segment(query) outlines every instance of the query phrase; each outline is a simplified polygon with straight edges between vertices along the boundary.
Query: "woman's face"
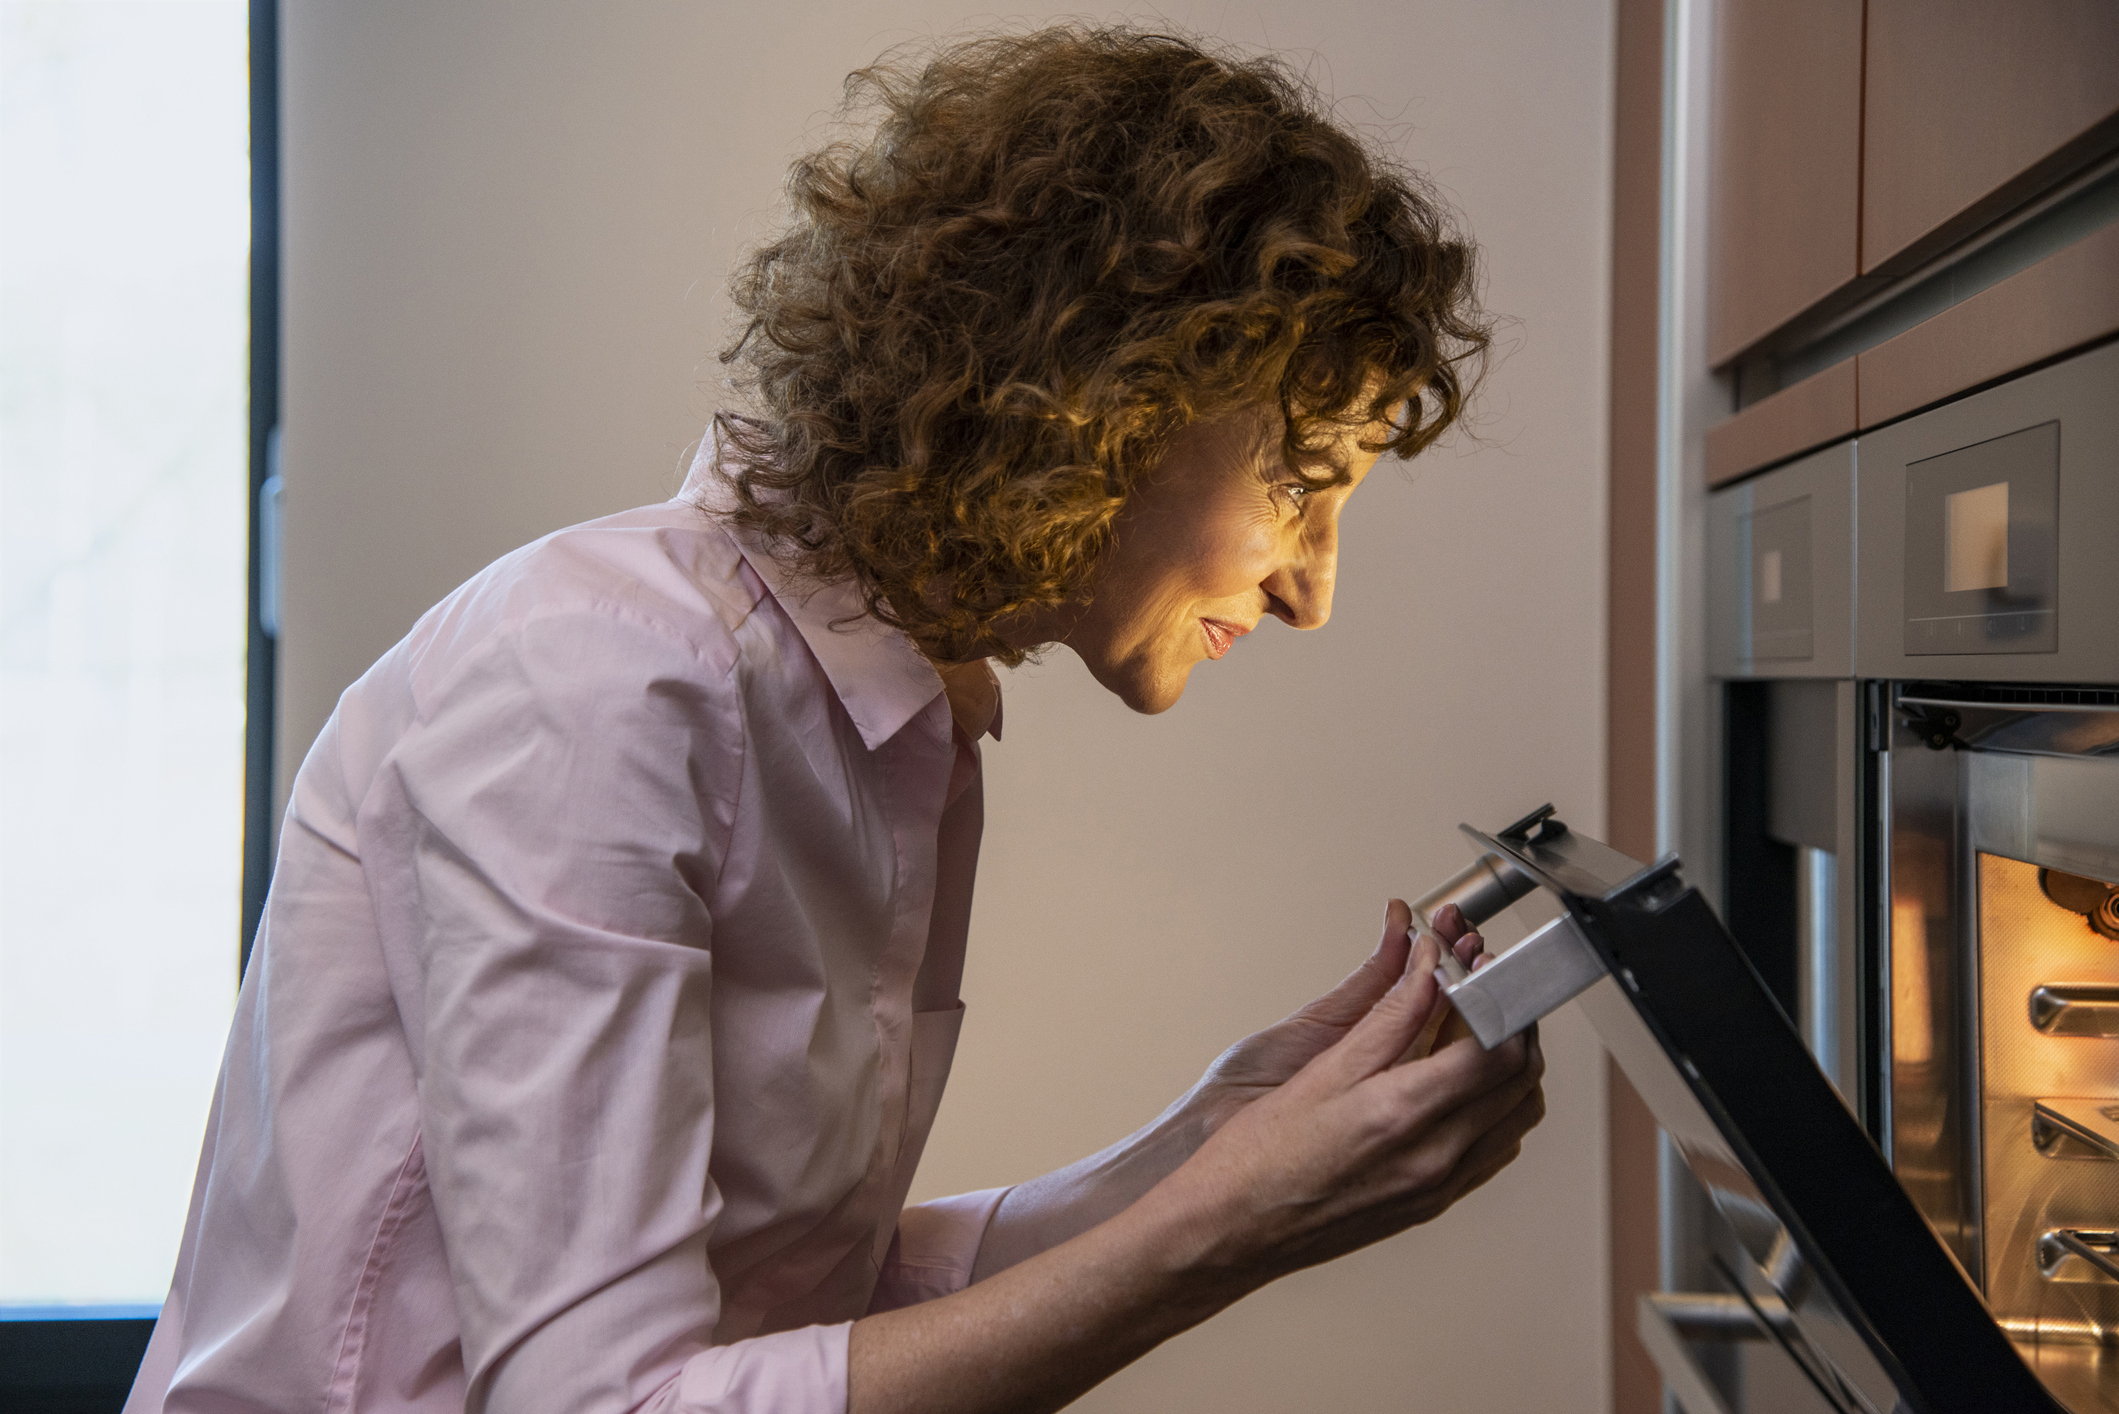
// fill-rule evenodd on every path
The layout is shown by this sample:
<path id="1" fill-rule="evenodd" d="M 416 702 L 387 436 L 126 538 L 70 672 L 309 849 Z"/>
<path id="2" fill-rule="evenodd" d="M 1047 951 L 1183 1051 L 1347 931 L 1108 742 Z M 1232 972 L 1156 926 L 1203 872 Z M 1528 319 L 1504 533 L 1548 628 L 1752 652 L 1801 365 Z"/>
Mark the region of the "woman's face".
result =
<path id="1" fill-rule="evenodd" d="M 1164 461 L 1135 488 L 1115 523 L 1113 543 L 1099 565 L 1088 604 L 1068 614 L 1054 636 L 1076 652 L 1099 682 L 1140 713 L 1160 713 L 1177 702 L 1195 665 L 1225 655 L 1268 614 L 1304 630 L 1323 626 L 1330 614 L 1336 569 L 1338 519 L 1347 500 L 1379 458 L 1358 443 L 1382 438 L 1384 428 L 1347 429 L 1336 451 L 1348 480 L 1325 490 L 1307 490 L 1284 461 L 1277 437 L 1260 450 L 1259 422 L 1251 416 L 1193 425 L 1176 435 Z"/>

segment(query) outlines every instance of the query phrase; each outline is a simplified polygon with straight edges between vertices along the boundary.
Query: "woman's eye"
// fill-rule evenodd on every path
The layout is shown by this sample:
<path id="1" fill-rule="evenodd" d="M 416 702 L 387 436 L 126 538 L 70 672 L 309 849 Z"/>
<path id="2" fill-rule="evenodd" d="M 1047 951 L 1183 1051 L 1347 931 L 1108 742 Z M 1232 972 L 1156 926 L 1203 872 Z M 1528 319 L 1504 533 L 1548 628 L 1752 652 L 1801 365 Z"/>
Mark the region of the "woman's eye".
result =
<path id="1" fill-rule="evenodd" d="M 1289 502 L 1299 509 L 1314 489 L 1301 483 L 1281 483 L 1276 488 L 1285 495 Z"/>

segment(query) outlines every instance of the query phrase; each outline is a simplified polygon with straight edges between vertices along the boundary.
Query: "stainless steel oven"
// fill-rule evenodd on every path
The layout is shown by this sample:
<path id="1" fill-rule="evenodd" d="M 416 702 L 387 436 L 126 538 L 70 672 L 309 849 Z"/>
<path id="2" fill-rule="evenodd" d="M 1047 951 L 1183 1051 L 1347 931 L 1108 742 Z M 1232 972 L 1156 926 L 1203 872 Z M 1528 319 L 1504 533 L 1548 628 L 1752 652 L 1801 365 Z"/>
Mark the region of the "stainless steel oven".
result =
<path id="1" fill-rule="evenodd" d="M 1664 1290 L 1642 1299 L 1636 1328 L 1684 1414 L 2119 1414 L 2119 344 L 2093 351 L 1767 473 L 1716 496 L 1710 519 L 1710 659 L 1721 702 L 1721 897 L 1711 900 L 1687 883 L 1679 860 L 1633 861 L 1540 811 L 1490 834 L 1467 828 L 1478 862 L 1420 902 L 1453 901 L 1481 919 L 1530 892 L 1559 903 L 1558 916 L 1449 993 L 1488 1045 L 1575 996 L 1670 1140 Z"/>
<path id="2" fill-rule="evenodd" d="M 2109 345 L 1802 459 L 1717 494 L 1709 509 L 1709 659 L 1721 699 L 1722 915 L 1734 940 L 1856 1122 L 2015 1349 L 2068 1410 L 2119 1411 L 2119 347 Z M 1688 1412 L 1924 1407 L 1906 1394 L 1872 1396 L 1860 1376 L 1831 1372 L 1775 1329 L 1776 1307 L 1744 1290 L 1745 1221 L 1692 1166 L 1667 1265 L 1681 1280 L 1642 1312 L 1643 1336 Z"/>

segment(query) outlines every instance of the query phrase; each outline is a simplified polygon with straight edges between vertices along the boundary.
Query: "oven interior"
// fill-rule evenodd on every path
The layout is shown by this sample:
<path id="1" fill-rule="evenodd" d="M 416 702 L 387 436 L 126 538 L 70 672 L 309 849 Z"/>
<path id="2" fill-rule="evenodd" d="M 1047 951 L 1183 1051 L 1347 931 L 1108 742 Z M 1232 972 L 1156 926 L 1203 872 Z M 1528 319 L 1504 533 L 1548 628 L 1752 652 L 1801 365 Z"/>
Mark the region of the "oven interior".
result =
<path id="1" fill-rule="evenodd" d="M 2056 1397 L 2079 1414 L 2119 1414 L 2119 690 L 1961 683 L 1749 681 L 1726 686 L 1724 912 L 1735 936 L 1926 1217 L 1983 1294 L 1994 1316 Z M 1704 1308 L 1672 1317 L 1730 1409 L 1805 1409 L 1808 1395 L 1767 1389 L 1792 1374 L 1753 1330 L 1711 1326 Z M 1728 1289 L 1718 1215 L 1679 1185 L 1680 1284 L 1703 1296 Z"/>

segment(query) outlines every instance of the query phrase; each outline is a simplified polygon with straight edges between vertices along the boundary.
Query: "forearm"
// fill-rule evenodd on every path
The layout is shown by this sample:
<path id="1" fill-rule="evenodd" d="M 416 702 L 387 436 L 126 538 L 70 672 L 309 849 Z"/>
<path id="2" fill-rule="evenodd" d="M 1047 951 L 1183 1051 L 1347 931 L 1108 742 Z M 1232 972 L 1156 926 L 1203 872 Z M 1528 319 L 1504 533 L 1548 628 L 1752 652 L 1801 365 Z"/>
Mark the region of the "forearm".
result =
<path id="1" fill-rule="evenodd" d="M 1469 1039 L 1413 1062 L 1398 1062 L 1438 1002 L 1433 945 L 1422 939 L 1399 983 L 1297 1073 L 1257 1098 L 1230 1106 L 1246 1055 L 1226 1054 L 1202 1086 L 1128 1141 L 1022 1190 L 1014 1221 L 993 1232 L 973 1271 L 994 1273 L 953 1294 L 856 1321 L 848 1346 L 849 1414 L 1039 1414 L 1062 1406 L 1166 1339 L 1204 1320 L 1278 1274 L 1326 1261 L 1435 1216 L 1505 1166 L 1542 1113 L 1535 1031 L 1488 1051 Z M 1081 1223 L 1075 1235 L 1012 1261 L 1008 1244 Z M 1100 1222 L 1089 1217 L 1111 1203 L 1125 1206 Z"/>
<path id="2" fill-rule="evenodd" d="M 1208 1217 L 1160 1194 L 948 1297 L 861 1319 L 853 1328 L 849 1357 L 849 1414 L 1029 1414 L 1058 1409 L 1156 1345 L 1238 1300 L 1254 1284 L 1217 1253 L 1218 1232 Z"/>
<path id="3" fill-rule="evenodd" d="M 1202 1086 L 1180 1099 L 1149 1125 L 1097 1154 L 1011 1188 L 992 1217 L 978 1251 L 971 1280 L 981 1282 L 1121 1214 L 1193 1154 L 1213 1128 Z"/>

